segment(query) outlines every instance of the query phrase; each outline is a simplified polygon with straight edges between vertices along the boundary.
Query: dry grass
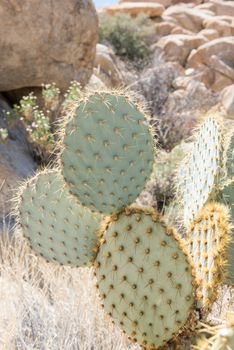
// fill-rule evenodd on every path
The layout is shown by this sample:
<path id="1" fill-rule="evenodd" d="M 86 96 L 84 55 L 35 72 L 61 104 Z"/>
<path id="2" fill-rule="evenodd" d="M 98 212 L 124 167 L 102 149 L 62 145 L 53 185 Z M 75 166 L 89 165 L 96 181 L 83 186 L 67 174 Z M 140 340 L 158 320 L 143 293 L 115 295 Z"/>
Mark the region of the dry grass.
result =
<path id="1" fill-rule="evenodd" d="M 6 234 L 0 236 L 0 350 L 131 350 L 141 350 L 138 345 L 130 344 L 127 339 L 117 327 L 113 325 L 103 311 L 95 286 L 95 280 L 92 269 L 63 267 L 47 263 L 33 254 L 28 248 L 20 234 L 15 232 L 13 239 Z M 234 304 L 234 288 L 222 287 L 220 291 L 220 296 L 214 306 L 208 319 L 211 324 L 216 324 L 217 319 L 225 318 L 227 310 L 233 310 Z M 190 349 L 189 345 L 181 345 L 178 349 Z"/>
<path id="2" fill-rule="evenodd" d="M 95 283 L 92 270 L 87 268 L 74 269 L 69 267 L 61 267 L 46 263 L 29 251 L 23 240 L 19 235 L 12 240 L 5 234 L 0 241 L 0 350 L 7 350 L 25 349 L 56 350 L 139 350 L 138 346 L 130 344 L 118 328 L 111 324 L 105 315 L 101 307 L 99 298 L 96 292 Z"/>

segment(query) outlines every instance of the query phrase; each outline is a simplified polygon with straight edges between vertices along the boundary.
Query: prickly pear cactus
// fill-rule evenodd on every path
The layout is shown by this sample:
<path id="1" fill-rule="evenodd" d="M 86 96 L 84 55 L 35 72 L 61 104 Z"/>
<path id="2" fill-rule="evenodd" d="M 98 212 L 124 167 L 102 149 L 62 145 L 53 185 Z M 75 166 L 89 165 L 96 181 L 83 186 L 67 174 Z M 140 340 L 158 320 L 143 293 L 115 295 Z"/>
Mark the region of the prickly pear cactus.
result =
<path id="1" fill-rule="evenodd" d="M 100 214 L 95 214 L 86 208 L 80 205 L 74 197 L 70 195 L 64 185 L 61 175 L 56 171 L 51 171 L 44 170 L 28 181 L 21 187 L 18 201 L 18 221 L 22 229 L 23 234 L 29 241 L 31 247 L 35 252 L 43 257 L 48 261 L 57 262 L 63 265 L 70 265 L 78 267 L 83 266 L 90 265 L 95 258 L 98 239 L 96 232 L 99 228 L 102 217 Z"/>
<path id="2" fill-rule="evenodd" d="M 223 136 L 222 125 L 218 117 L 207 117 L 204 121 L 197 133 L 192 151 L 187 160 L 186 163 L 182 162 L 182 167 L 178 172 L 179 176 L 178 185 L 178 195 L 182 202 L 184 210 L 184 223 L 187 228 L 192 220 L 193 221 L 198 213 L 209 199 L 216 193 L 220 177 L 223 153 Z"/>
<path id="3" fill-rule="evenodd" d="M 196 284 L 192 266 L 180 240 L 173 229 L 167 227 L 157 212 L 150 209 L 127 208 L 120 213 L 112 216 L 104 226 L 102 243 L 95 263 L 98 286 L 103 302 L 105 310 L 132 339 L 138 342 L 146 349 L 155 349 L 167 343 L 172 337 L 181 332 L 189 321 L 195 300 L 194 294 Z"/>
<path id="4" fill-rule="evenodd" d="M 216 203 L 208 203 L 191 224 L 187 234 L 189 250 L 194 262 L 197 276 L 199 280 L 198 297 L 200 301 L 199 305 L 206 311 L 211 305 L 216 298 L 217 294 L 217 286 L 224 281 L 227 273 L 228 257 L 228 250 L 231 243 L 231 228 L 228 208 L 223 205 Z"/>
<path id="5" fill-rule="evenodd" d="M 144 187 L 146 181 L 151 174 L 154 156 L 153 139 L 142 111 L 133 104 L 130 99 L 120 93 L 113 94 L 99 92 L 87 96 L 79 105 L 76 111 L 65 124 L 65 130 L 62 138 L 61 167 L 64 178 L 70 189 L 71 193 L 77 196 L 82 204 L 101 213 L 113 213 L 130 204 L 136 199 Z"/>

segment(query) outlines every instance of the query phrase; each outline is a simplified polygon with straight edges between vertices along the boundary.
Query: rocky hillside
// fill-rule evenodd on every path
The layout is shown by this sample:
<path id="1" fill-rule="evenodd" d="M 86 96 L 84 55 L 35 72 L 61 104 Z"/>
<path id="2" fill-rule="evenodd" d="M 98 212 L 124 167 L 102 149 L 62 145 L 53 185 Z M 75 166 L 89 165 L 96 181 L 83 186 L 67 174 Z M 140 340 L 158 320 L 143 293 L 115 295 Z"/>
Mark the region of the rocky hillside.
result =
<path id="1" fill-rule="evenodd" d="M 131 1 L 121 0 L 119 4 L 115 6 L 106 7 L 99 12 L 103 14 L 115 15 L 121 13 L 126 13 L 134 17 L 140 14 L 145 14 L 153 20 L 155 31 L 151 48 L 154 52 L 156 57 L 162 54 L 165 61 L 178 63 L 181 69 L 180 78 L 177 83 L 178 88 L 186 85 L 193 80 L 201 82 L 208 88 L 215 92 L 221 92 L 225 87 L 233 84 L 234 80 L 234 1 L 211 0 L 206 2 L 200 1 L 177 3 L 178 1 L 165 0 L 139 1 Z"/>

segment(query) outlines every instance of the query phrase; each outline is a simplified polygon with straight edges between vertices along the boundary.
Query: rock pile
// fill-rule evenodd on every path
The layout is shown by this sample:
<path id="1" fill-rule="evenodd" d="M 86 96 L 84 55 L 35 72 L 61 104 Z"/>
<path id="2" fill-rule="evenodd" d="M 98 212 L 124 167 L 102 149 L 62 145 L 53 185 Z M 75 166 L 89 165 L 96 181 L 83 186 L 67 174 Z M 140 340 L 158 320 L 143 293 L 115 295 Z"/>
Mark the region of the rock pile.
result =
<path id="1" fill-rule="evenodd" d="M 143 0 L 120 0 L 119 4 L 104 8 L 102 12 L 113 15 L 119 12 L 127 13 L 133 16 L 143 13 L 155 20 L 155 42 L 152 47 L 158 56 L 159 51 L 163 54 L 166 61 L 179 63 L 185 70 L 185 75 L 188 80 L 194 79 L 204 83 L 206 87 L 216 92 L 220 92 L 224 87 L 234 84 L 234 1 L 210 0 L 204 3 L 201 1 L 188 1 L 158 0 L 149 1 Z"/>

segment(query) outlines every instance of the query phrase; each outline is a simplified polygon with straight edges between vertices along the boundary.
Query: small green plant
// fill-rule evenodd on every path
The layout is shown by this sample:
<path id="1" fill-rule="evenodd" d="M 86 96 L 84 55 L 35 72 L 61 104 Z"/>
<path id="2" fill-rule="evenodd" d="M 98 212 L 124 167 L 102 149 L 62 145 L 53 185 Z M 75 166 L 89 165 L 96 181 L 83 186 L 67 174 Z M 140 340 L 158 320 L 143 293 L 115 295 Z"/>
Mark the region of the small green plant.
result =
<path id="1" fill-rule="evenodd" d="M 150 56 L 150 51 L 148 42 L 147 37 L 154 32 L 154 28 L 151 21 L 146 17 L 141 15 L 134 19 L 130 16 L 125 14 L 119 14 L 112 16 L 104 15 L 100 17 L 99 40 L 102 44 L 103 43 L 109 42 L 113 47 L 117 55 L 132 61 L 139 67 L 142 62 L 147 62 L 147 58 Z"/>
<path id="2" fill-rule="evenodd" d="M 8 130 L 5 128 L 0 128 L 0 143 L 3 143 L 7 140 L 8 136 Z"/>
<path id="3" fill-rule="evenodd" d="M 19 102 L 19 104 L 15 104 L 12 111 L 6 112 L 8 127 L 12 126 L 18 119 L 24 124 L 27 134 L 28 141 L 31 146 L 32 153 L 39 162 L 40 163 L 48 163 L 50 156 L 54 149 L 55 139 L 53 132 L 53 122 L 58 114 L 64 113 L 69 103 L 77 100 L 81 94 L 81 85 L 76 81 L 72 81 L 67 93 L 62 98 L 60 90 L 55 83 L 49 84 L 42 84 L 42 101 L 39 108 L 38 98 L 32 92 L 22 98 Z M 5 134 L 7 129 L 0 134 L 2 134 L 1 139 L 5 140 Z"/>
<path id="4" fill-rule="evenodd" d="M 24 96 L 20 101 L 18 105 L 15 104 L 12 111 L 6 112 L 7 120 L 9 126 L 12 126 L 19 119 L 24 125 L 27 133 L 27 137 L 28 141 L 31 146 L 33 155 L 42 163 L 47 163 L 49 156 L 53 150 L 55 141 L 51 128 L 50 119 L 51 110 L 48 110 L 46 115 L 42 110 L 40 110 L 37 102 L 37 98 L 32 91 L 28 96 Z M 46 101 L 44 105 L 48 107 L 49 100 L 46 95 Z M 50 86 L 47 86 L 43 91 L 43 94 L 47 89 L 47 94 Z"/>
<path id="5" fill-rule="evenodd" d="M 69 88 L 65 94 L 64 96 L 64 100 L 63 105 L 64 105 L 68 102 L 77 101 L 77 100 L 81 95 L 81 87 L 80 83 L 76 81 L 72 81 Z"/>
<path id="6" fill-rule="evenodd" d="M 51 130 L 48 117 L 44 115 L 43 111 L 37 110 L 39 109 L 34 109 L 33 114 L 33 122 L 28 125 L 26 129 L 29 133 L 29 140 L 30 142 L 34 142 L 40 145 L 49 149 L 53 146 L 54 142 L 54 137 L 52 133 L 51 134 Z"/>
<path id="7" fill-rule="evenodd" d="M 58 107 L 59 104 L 60 90 L 56 85 L 55 83 L 51 83 L 53 84 L 48 84 L 42 85 L 42 95 L 44 102 L 44 110 L 45 108 L 48 112 L 51 111 L 55 111 Z"/>

